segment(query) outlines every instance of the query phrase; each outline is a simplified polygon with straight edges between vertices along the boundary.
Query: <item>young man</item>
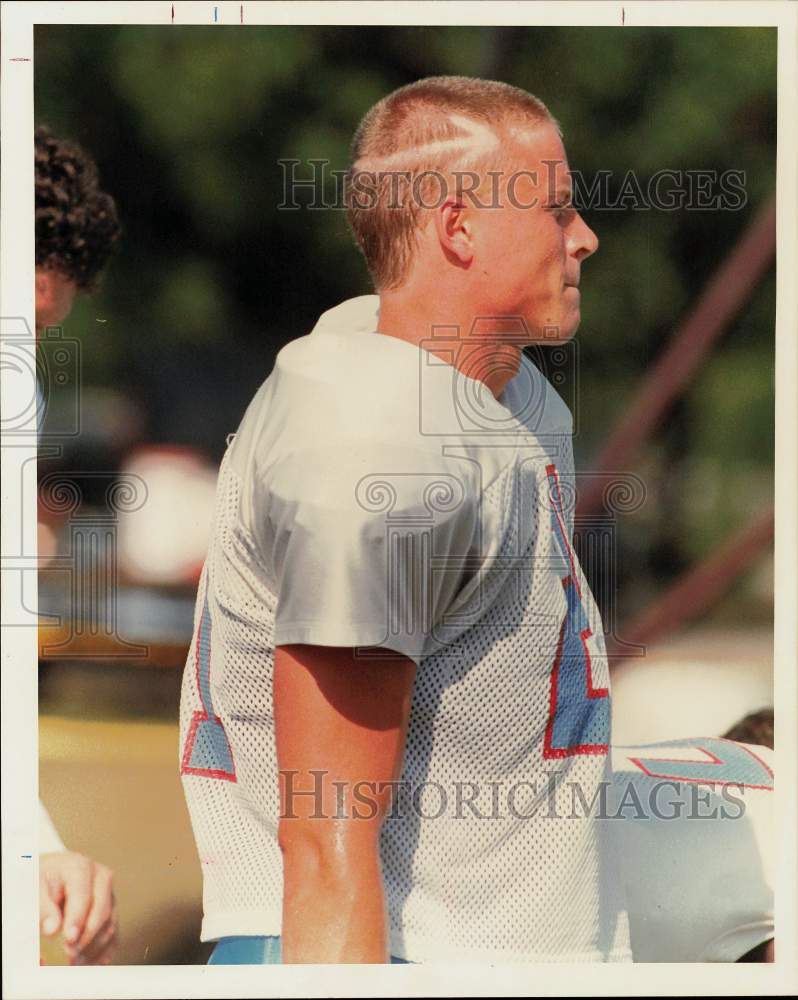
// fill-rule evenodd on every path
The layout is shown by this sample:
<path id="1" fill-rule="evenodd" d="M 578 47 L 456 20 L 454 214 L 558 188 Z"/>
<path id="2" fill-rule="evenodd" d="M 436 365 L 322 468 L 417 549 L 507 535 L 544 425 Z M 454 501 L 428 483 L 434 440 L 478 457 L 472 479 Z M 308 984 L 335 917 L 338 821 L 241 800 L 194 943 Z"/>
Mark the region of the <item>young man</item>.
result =
<path id="1" fill-rule="evenodd" d="M 204 873 L 204 940 L 219 940 L 213 962 L 552 961 L 620 961 L 629 959 L 628 927 L 610 832 L 589 816 L 550 814 L 559 783 L 577 782 L 588 800 L 609 774 L 609 678 L 600 618 L 572 548 L 571 413 L 522 351 L 527 344 L 569 340 L 579 324 L 580 270 L 599 242 L 572 206 L 569 170 L 558 127 L 541 101 L 519 89 L 488 81 L 445 76 L 421 81 L 388 95 L 369 112 L 355 137 L 348 217 L 379 292 L 326 312 L 312 333 L 287 345 L 251 404 L 221 466 L 215 527 L 198 595 L 194 642 L 184 676 L 181 713 L 181 770 Z"/>
<path id="2" fill-rule="evenodd" d="M 35 225 L 36 229 L 35 322 L 37 335 L 47 327 L 61 325 L 68 316 L 77 292 L 93 292 L 120 232 L 114 200 L 99 188 L 96 166 L 88 155 L 73 143 L 55 137 L 43 125 L 35 131 Z M 61 932 L 69 964 L 109 964 L 116 944 L 117 919 L 113 888 L 113 874 L 106 866 L 64 847 L 44 806 L 40 804 L 40 848 L 39 867 L 40 929 L 49 938 Z M 45 400 L 39 395 L 40 422 Z"/>

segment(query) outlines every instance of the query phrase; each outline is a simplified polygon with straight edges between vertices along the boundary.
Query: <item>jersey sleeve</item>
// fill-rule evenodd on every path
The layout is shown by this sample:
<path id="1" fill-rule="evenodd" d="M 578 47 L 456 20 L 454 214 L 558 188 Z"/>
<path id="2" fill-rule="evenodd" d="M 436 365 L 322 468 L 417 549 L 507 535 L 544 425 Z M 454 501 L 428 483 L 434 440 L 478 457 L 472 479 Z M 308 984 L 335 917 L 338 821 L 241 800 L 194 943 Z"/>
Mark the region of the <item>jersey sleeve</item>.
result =
<path id="1" fill-rule="evenodd" d="M 718 738 L 693 738 L 629 747 L 612 747 L 613 781 L 609 813 L 624 862 L 622 869 L 635 962 L 733 962 L 774 935 L 773 894 L 774 879 L 773 774 L 771 751 Z"/>
<path id="2" fill-rule="evenodd" d="M 39 853 L 46 853 L 63 852 L 65 848 L 49 814 L 40 799 L 39 804 Z"/>
<path id="3" fill-rule="evenodd" d="M 465 576 L 465 562 L 477 527 L 474 488 L 456 464 L 417 450 L 359 445 L 349 450 L 326 448 L 291 455 L 278 463 L 259 489 L 261 501 L 254 508 L 265 529 L 266 553 L 277 592 L 274 644 L 301 643 L 344 647 L 381 647 L 407 656 L 417 662 L 435 647 L 434 631 L 457 594 Z"/>

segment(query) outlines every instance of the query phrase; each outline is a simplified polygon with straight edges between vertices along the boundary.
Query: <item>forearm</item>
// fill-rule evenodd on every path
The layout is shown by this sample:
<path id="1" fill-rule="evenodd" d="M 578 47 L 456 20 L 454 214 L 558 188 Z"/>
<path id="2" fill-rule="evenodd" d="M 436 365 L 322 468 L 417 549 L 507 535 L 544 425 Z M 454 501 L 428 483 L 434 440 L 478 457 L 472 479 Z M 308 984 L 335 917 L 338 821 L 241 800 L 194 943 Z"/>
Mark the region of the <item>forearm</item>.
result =
<path id="1" fill-rule="evenodd" d="M 284 850 L 284 889 L 282 943 L 282 958 L 285 963 L 381 963 L 389 960 L 386 912 L 378 848 L 357 851 L 356 859 L 346 858 L 346 851 L 323 853 L 316 848 L 305 845 Z"/>
<path id="2" fill-rule="evenodd" d="M 380 830 L 392 799 L 392 785 L 401 772 L 402 754 L 410 708 L 415 665 L 409 658 L 355 657 L 352 649 L 290 645 L 275 650 L 274 695 L 275 725 L 281 803 L 279 841 L 283 857 L 284 887 L 282 945 L 285 963 L 380 963 L 388 961 L 388 925 L 380 863 Z"/>

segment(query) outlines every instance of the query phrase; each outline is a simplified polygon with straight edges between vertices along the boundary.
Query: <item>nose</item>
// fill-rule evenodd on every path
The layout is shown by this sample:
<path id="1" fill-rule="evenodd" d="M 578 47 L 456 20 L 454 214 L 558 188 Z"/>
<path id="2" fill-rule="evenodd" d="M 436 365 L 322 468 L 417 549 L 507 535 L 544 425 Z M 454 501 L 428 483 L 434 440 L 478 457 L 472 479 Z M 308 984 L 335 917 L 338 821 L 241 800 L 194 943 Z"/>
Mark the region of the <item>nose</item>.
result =
<path id="1" fill-rule="evenodd" d="M 568 249 L 569 253 L 581 262 L 583 260 L 595 253 L 599 245 L 598 237 L 577 212 L 568 235 L 569 244 Z"/>

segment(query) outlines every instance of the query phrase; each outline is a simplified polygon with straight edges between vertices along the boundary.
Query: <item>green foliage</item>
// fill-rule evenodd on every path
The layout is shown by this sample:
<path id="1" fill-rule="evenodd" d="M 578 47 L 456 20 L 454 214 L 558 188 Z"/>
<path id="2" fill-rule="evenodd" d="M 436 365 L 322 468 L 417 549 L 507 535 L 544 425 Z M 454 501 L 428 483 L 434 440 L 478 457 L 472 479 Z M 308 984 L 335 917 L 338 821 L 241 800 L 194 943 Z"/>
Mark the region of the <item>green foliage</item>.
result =
<path id="1" fill-rule="evenodd" d="M 525 87 L 542 98 L 562 125 L 572 168 L 587 178 L 609 170 L 614 192 L 630 170 L 643 187 L 661 170 L 744 170 L 748 204 L 740 211 L 715 212 L 597 209 L 585 213 L 601 240 L 600 252 L 584 266 L 580 367 L 580 463 L 588 463 L 681 318 L 775 185 L 776 31 L 768 28 L 388 27 L 91 26 L 49 25 L 35 28 L 36 118 L 84 144 L 98 160 L 104 185 L 117 197 L 125 229 L 122 247 L 98 296 L 77 308 L 69 332 L 84 339 L 85 377 L 124 388 L 154 406 L 153 432 L 165 440 L 194 442 L 219 455 L 232 411 L 241 413 L 283 343 L 307 331 L 321 310 L 370 288 L 363 263 L 350 241 L 342 211 L 277 210 L 284 196 L 280 159 L 326 159 L 333 169 L 345 169 L 352 132 L 365 111 L 390 89 L 427 74 L 453 73 L 494 77 Z M 625 519 L 622 527 L 631 587 L 642 594 L 706 552 L 772 494 L 774 287 L 772 277 L 758 289 L 684 398 L 637 463 L 651 473 L 648 512 Z M 204 400 L 196 426 L 184 414 L 198 410 L 190 377 L 175 379 L 174 357 L 224 394 L 215 426 L 213 400 Z"/>

